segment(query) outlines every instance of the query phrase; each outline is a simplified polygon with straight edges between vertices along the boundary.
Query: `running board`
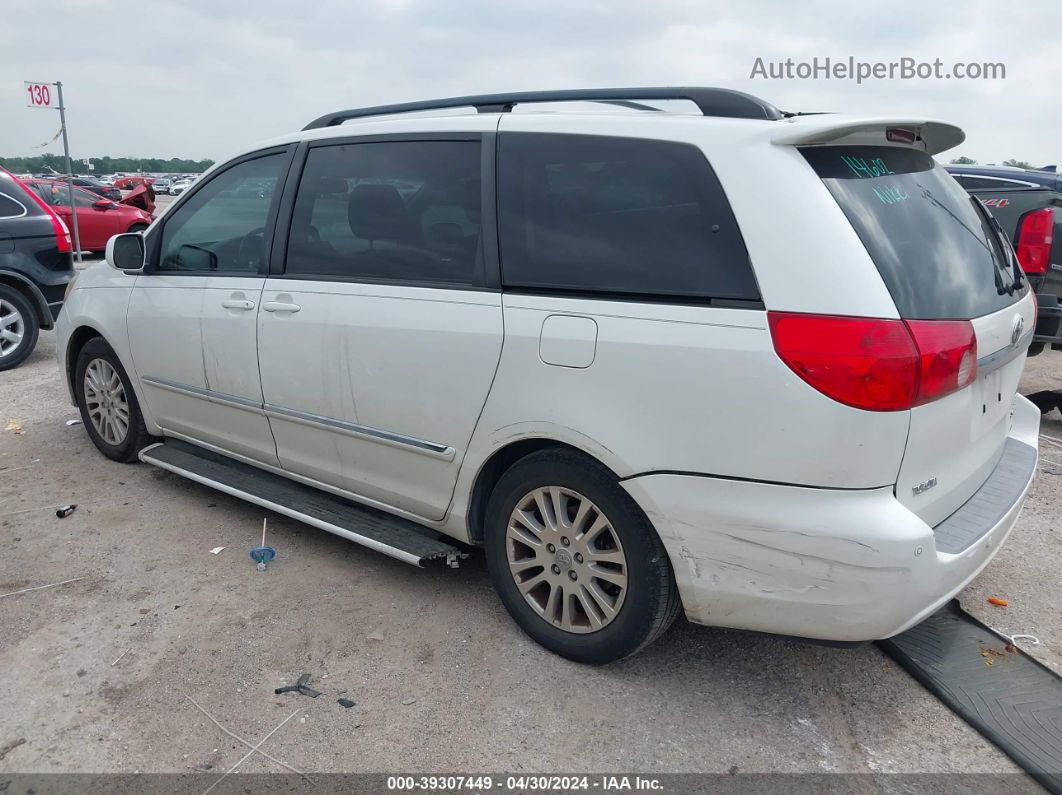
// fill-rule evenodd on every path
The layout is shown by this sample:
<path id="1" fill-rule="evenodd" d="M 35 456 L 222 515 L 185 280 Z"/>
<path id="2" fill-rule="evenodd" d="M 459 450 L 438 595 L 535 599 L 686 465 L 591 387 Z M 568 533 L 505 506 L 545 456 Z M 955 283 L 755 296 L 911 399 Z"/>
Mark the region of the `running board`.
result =
<path id="1" fill-rule="evenodd" d="M 178 440 L 172 439 L 144 448 L 139 455 L 140 460 L 230 495 L 332 533 L 412 565 L 442 564 L 455 569 L 467 554 L 456 546 L 439 539 L 435 533 L 412 522 L 301 484 L 284 477 Z"/>

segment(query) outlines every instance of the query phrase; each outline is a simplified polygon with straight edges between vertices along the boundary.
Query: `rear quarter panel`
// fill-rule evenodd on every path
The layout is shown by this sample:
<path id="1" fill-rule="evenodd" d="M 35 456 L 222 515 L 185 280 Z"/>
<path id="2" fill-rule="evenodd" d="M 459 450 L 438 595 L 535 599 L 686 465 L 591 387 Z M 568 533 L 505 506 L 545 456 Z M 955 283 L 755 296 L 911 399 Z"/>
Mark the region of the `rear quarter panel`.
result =
<path id="1" fill-rule="evenodd" d="M 468 461 L 481 462 L 497 449 L 520 439 L 534 437 L 557 439 L 590 453 L 623 477 L 654 471 L 674 471 L 841 488 L 871 488 L 894 483 L 908 429 L 909 412 L 871 413 L 835 404 L 802 381 L 776 357 L 763 311 L 663 305 L 526 295 L 505 295 L 504 300 L 505 341 L 498 373 L 470 448 Z M 560 314 L 593 319 L 598 329 L 595 354 L 589 367 L 567 367 L 544 363 L 540 355 L 544 322 Z"/>

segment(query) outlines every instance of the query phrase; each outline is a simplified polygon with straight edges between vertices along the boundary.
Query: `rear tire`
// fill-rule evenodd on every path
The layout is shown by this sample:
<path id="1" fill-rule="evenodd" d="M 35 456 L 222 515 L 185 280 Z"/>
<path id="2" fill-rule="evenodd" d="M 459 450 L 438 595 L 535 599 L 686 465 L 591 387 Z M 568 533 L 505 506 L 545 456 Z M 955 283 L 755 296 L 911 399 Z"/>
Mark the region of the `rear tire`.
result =
<path id="1" fill-rule="evenodd" d="M 486 513 L 485 551 L 492 581 L 510 615 L 536 642 L 553 652 L 578 662 L 604 665 L 635 653 L 662 635 L 680 613 L 681 605 L 669 559 L 654 528 L 636 503 L 605 467 L 573 451 L 554 449 L 534 453 L 520 460 L 502 475 L 491 496 Z"/>
<path id="2" fill-rule="evenodd" d="M 137 399 L 129 378 L 116 354 L 102 338 L 96 337 L 86 343 L 80 351 L 75 366 L 74 389 L 83 424 L 95 446 L 108 458 L 123 463 L 135 462 L 141 449 L 154 441 L 147 431 Z"/>
<path id="3" fill-rule="evenodd" d="M 14 368 L 23 362 L 33 351 L 37 342 L 39 333 L 39 320 L 35 309 L 31 303 L 23 294 L 11 287 L 0 283 L 0 371 Z"/>

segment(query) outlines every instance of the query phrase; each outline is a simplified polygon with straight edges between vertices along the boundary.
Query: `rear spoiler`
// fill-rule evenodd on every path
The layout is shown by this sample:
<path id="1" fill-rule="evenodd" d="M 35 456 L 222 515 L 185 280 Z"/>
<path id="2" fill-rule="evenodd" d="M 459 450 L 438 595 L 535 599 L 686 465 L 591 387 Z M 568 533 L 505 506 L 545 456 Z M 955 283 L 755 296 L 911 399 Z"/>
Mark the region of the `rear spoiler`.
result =
<path id="1" fill-rule="evenodd" d="M 882 131 L 887 128 L 901 128 L 915 132 L 923 142 L 928 154 L 933 155 L 961 144 L 966 138 L 961 128 L 946 122 L 921 119 L 912 119 L 877 117 L 835 117 L 824 115 L 795 117 L 791 122 L 783 123 L 783 127 L 772 138 L 772 142 L 777 145 L 807 146 L 828 144 L 853 134 Z"/>

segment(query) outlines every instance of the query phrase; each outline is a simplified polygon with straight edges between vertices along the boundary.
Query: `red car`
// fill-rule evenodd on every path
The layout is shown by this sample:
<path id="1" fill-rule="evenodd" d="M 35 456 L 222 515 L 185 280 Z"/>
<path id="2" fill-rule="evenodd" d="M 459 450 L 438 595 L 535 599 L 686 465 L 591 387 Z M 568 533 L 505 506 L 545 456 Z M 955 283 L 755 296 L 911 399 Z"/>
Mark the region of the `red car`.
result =
<path id="1" fill-rule="evenodd" d="M 128 176 L 117 179 L 114 184 L 114 187 L 120 190 L 129 190 L 141 184 L 150 185 L 155 182 L 155 177 L 148 177 Z"/>
<path id="2" fill-rule="evenodd" d="M 84 251 L 103 252 L 110 237 L 127 232 L 137 232 L 145 230 L 154 218 L 149 213 L 129 203 L 131 197 L 115 202 L 79 188 L 74 188 L 73 193 L 77 214 L 80 248 Z M 38 179 L 29 179 L 22 182 L 36 192 L 63 220 L 72 233 L 73 229 L 67 184 L 55 181 Z"/>

